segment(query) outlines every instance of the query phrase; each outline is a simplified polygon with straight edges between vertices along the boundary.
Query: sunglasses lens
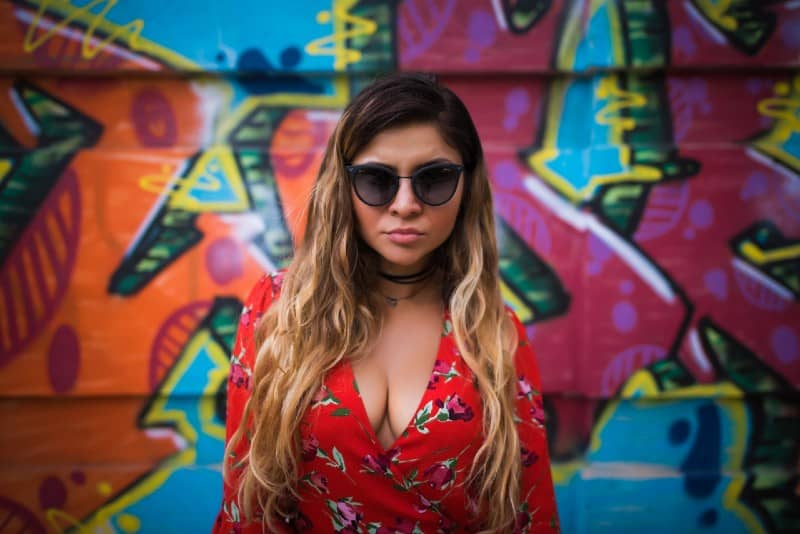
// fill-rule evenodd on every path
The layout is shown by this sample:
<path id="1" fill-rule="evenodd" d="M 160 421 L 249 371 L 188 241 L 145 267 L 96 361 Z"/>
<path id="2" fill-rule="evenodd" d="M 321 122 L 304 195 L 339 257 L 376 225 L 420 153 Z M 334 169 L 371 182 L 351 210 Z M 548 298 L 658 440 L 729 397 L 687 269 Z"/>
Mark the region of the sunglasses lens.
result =
<path id="1" fill-rule="evenodd" d="M 432 205 L 438 205 L 446 203 L 452 197 L 456 190 L 460 173 L 460 168 L 453 166 L 439 166 L 421 170 L 416 176 L 414 182 L 414 186 L 416 193 L 423 202 Z"/>
<path id="2" fill-rule="evenodd" d="M 353 175 L 353 185 L 358 196 L 361 200 L 367 204 L 376 206 L 383 205 L 391 201 L 397 190 L 397 180 L 389 171 L 378 168 L 362 168 L 356 170 Z"/>

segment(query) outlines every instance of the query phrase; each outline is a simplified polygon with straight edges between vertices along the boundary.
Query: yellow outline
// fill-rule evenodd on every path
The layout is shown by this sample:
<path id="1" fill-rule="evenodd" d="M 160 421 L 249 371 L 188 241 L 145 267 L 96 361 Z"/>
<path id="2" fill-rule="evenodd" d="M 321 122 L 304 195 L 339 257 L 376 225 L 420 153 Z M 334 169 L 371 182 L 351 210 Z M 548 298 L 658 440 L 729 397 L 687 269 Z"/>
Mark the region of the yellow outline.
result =
<path id="1" fill-rule="evenodd" d="M 752 262 L 758 265 L 762 265 L 773 262 L 794 259 L 800 257 L 800 244 L 790 245 L 772 250 L 765 251 L 754 243 L 749 241 L 741 244 L 739 249 L 743 256 Z"/>
<path id="2" fill-rule="evenodd" d="M 173 67 L 189 70 L 202 70 L 201 66 L 185 57 L 141 36 L 145 22 L 141 19 L 135 19 L 124 26 L 105 20 L 105 16 L 116 4 L 118 0 L 93 0 L 81 7 L 73 6 L 69 0 L 27 0 L 38 9 L 27 30 L 23 44 L 24 51 L 30 53 L 41 47 L 60 30 L 68 27 L 72 21 L 84 24 L 85 28 L 74 28 L 84 32 L 82 41 L 81 54 L 84 59 L 92 59 L 112 42 L 133 52 L 141 52 L 150 58 L 154 58 Z M 45 13 L 63 17 L 36 39 L 33 35 Z M 92 8 L 103 3 L 107 3 L 100 13 L 96 14 L 89 12 Z M 90 48 L 90 42 L 94 37 L 101 41 L 94 49 Z M 95 37 L 94 32 L 98 29 L 108 37 L 103 38 Z M 123 42 L 127 35 L 127 43 Z"/>
<path id="3" fill-rule="evenodd" d="M 177 190 L 170 191 L 169 208 L 180 209 L 195 213 L 229 211 L 245 212 L 250 209 L 246 187 L 237 165 L 235 156 L 230 146 L 212 146 L 204 151 L 198 158 L 186 174 L 178 183 Z M 211 191 L 219 190 L 221 185 L 217 177 L 206 178 L 206 169 L 215 159 L 220 166 L 219 175 L 224 176 L 235 195 L 236 200 L 223 202 L 201 202 L 191 196 L 192 191 L 202 190 Z"/>
<path id="4" fill-rule="evenodd" d="M 204 349 L 218 369 L 227 364 L 227 357 L 224 350 L 216 342 L 207 329 L 202 329 L 193 336 L 182 351 L 174 367 L 170 370 L 166 381 L 154 394 L 154 401 L 142 418 L 142 426 L 146 428 L 155 426 L 159 423 L 174 423 L 175 428 L 174 432 L 186 440 L 186 448 L 175 453 L 109 503 L 97 509 L 79 531 L 95 532 L 95 529 L 110 521 L 112 517 L 156 492 L 174 472 L 183 467 L 194 464 L 196 460 L 197 431 L 187 419 L 183 411 L 165 409 L 169 400 L 168 393 L 174 390 L 177 384 L 194 361 L 197 354 Z M 214 437 L 220 436 L 216 425 L 207 426 L 203 424 L 206 413 L 203 412 L 201 402 L 201 428 Z M 212 390 L 214 395 L 217 391 L 210 382 L 204 390 L 204 395 Z M 216 374 L 212 371 L 209 376 Z"/>
<path id="5" fill-rule="evenodd" d="M 362 56 L 361 50 L 346 49 L 346 40 L 349 38 L 372 35 L 378 30 L 378 24 L 369 19 L 352 15 L 347 11 L 357 4 L 358 0 L 333 0 L 332 13 L 333 31 L 331 35 L 312 40 L 305 46 L 305 52 L 312 56 L 334 56 L 334 70 L 338 72 L 345 71 L 348 65 L 360 61 Z M 316 19 L 321 23 L 326 23 L 330 21 L 330 12 L 320 12 Z M 347 28 L 348 22 L 353 27 L 349 31 Z"/>

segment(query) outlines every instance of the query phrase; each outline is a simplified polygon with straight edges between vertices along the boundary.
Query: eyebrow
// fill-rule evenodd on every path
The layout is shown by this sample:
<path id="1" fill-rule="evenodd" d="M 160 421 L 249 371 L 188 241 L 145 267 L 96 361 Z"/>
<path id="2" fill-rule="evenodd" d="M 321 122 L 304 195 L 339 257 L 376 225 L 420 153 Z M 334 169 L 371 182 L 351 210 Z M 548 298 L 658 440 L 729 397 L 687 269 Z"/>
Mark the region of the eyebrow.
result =
<path id="1" fill-rule="evenodd" d="M 414 172 L 423 167 L 434 164 L 439 163 L 455 163 L 450 160 L 443 157 L 438 157 L 420 164 L 413 167 L 412 172 Z M 382 167 L 395 173 L 397 173 L 397 168 L 391 165 L 378 161 L 371 160 L 359 165 L 373 165 Z"/>

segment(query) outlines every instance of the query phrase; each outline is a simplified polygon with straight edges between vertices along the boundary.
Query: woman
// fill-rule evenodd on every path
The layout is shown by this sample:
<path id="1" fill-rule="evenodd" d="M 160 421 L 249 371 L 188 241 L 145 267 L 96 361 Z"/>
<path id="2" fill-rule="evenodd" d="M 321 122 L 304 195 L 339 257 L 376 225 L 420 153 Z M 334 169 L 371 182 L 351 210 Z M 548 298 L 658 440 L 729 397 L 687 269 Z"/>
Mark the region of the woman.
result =
<path id="1" fill-rule="evenodd" d="M 558 530 L 543 420 L 538 371 L 521 324 L 500 298 L 491 194 L 480 142 L 468 112 L 456 95 L 424 75 L 394 74 L 369 85 L 346 107 L 330 140 L 310 201 L 306 236 L 287 272 L 261 278 L 245 304 L 234 350 L 228 394 L 228 441 L 224 466 L 224 497 L 215 532 L 307 531 L 314 532 L 541 532 Z"/>

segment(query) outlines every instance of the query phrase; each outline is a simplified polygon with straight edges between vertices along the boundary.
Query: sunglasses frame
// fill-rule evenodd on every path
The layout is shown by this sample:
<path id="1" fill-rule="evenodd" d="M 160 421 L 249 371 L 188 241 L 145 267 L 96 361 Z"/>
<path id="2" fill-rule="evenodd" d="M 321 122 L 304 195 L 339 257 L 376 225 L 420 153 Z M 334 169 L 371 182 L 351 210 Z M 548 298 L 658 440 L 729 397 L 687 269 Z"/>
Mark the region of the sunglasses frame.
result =
<path id="1" fill-rule="evenodd" d="M 416 170 L 409 176 L 401 176 L 392 172 L 390 169 L 379 164 L 371 163 L 356 165 L 346 165 L 345 167 L 351 180 L 351 184 L 356 195 L 360 201 L 369 206 L 376 207 L 380 207 L 390 204 L 395 198 L 398 193 L 401 179 L 407 179 L 411 180 L 412 189 L 416 198 L 425 205 L 434 207 L 443 205 L 450 201 L 453 197 L 458 188 L 458 183 L 464 171 L 464 166 L 459 164 L 438 162 L 426 165 Z M 416 186 L 417 182 L 415 179 L 422 173 L 433 168 L 450 168 L 458 172 L 452 193 L 443 201 L 439 203 L 431 203 L 424 200 L 418 192 Z M 355 177 L 357 172 L 366 169 L 378 169 L 386 173 L 394 179 L 393 188 L 393 193 L 386 202 L 376 204 L 366 201 L 361 195 L 355 185 Z"/>

